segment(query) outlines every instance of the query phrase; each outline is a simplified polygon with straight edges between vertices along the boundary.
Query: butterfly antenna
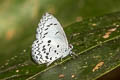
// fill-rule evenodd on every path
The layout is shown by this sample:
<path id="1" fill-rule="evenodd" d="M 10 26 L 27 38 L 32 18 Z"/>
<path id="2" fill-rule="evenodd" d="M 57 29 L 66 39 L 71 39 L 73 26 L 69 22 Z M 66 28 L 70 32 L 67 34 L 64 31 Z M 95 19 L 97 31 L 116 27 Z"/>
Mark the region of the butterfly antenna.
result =
<path id="1" fill-rule="evenodd" d="M 73 35 L 70 35 L 70 39 L 69 41 L 71 44 L 72 38 L 73 40 Z"/>

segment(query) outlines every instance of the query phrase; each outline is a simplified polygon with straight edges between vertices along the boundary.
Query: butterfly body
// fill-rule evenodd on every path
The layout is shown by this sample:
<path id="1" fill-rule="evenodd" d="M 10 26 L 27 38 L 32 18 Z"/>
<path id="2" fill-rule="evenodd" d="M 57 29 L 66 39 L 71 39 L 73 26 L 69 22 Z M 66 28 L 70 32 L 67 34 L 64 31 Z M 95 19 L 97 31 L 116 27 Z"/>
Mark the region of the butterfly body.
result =
<path id="1" fill-rule="evenodd" d="M 68 45 L 68 42 L 65 34 L 63 30 L 63 29 L 60 24 L 55 17 L 50 14 L 46 13 L 47 14 L 43 15 L 42 19 L 41 19 L 39 24 L 38 25 L 36 37 L 36 40 L 33 42 L 32 47 L 32 56 L 33 60 L 39 64 L 44 64 L 45 62 L 48 66 L 49 65 L 56 60 L 60 58 L 63 58 L 67 56 L 67 55 L 72 53 L 72 47 Z"/>

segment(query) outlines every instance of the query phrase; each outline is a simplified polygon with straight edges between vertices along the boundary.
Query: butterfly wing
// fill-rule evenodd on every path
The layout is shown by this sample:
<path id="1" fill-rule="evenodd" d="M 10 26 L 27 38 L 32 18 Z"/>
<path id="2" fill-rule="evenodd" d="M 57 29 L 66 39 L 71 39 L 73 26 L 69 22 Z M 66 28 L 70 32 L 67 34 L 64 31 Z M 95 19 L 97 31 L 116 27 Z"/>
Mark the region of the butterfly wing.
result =
<path id="1" fill-rule="evenodd" d="M 47 14 L 43 15 L 42 20 L 41 18 L 39 25 L 38 23 L 39 28 L 38 26 L 37 31 L 36 38 L 41 40 L 46 38 L 50 38 L 53 39 L 51 38 L 56 39 L 60 39 L 63 43 L 64 41 L 64 44 L 68 46 L 68 42 L 65 34 L 62 27 L 56 18 L 50 14 L 46 13 Z"/>
<path id="2" fill-rule="evenodd" d="M 69 53 L 68 49 L 69 51 L 68 43 L 67 39 L 62 27 L 56 18 L 50 14 L 46 13 L 42 18 L 40 21 L 40 23 L 38 25 L 36 37 L 37 40 L 35 40 L 32 46 L 32 52 L 33 58 L 36 62 L 40 64 L 47 63 L 47 65 L 51 64 L 54 61 L 59 58 L 62 58 L 64 55 L 64 57 L 69 54 Z"/>

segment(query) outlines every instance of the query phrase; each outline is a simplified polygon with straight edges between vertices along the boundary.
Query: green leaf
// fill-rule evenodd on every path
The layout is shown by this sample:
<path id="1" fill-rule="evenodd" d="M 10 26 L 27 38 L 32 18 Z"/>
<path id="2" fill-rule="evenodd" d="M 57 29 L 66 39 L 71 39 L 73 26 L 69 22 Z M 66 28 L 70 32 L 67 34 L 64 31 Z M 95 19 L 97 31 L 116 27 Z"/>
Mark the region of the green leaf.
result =
<path id="1" fill-rule="evenodd" d="M 120 66 L 120 25 L 120 12 L 117 13 L 110 14 L 103 16 L 95 17 L 88 19 L 85 20 L 81 22 L 77 22 L 66 27 L 65 30 L 66 33 L 70 42 L 74 47 L 73 52 L 75 52 L 78 56 L 74 58 L 71 56 L 66 57 L 66 58 L 61 61 L 57 61 L 50 66 L 47 67 L 46 65 L 38 65 L 36 64 L 32 61 L 30 53 L 31 53 L 31 45 L 33 40 L 32 37 L 25 39 L 21 39 L 21 46 L 20 43 L 17 47 L 13 45 L 11 49 L 14 48 L 17 50 L 13 50 L 13 52 L 8 47 L 8 51 L 11 51 L 11 53 L 17 53 L 13 56 L 4 63 L 2 64 L 0 64 L 0 79 L 7 79 L 22 80 L 27 79 L 27 80 L 35 78 L 37 80 L 56 80 L 60 79 L 69 80 L 73 79 L 80 80 L 92 80 L 97 79 L 103 75 L 104 75 L 116 68 Z M 24 46 L 24 43 L 25 44 L 30 45 L 28 46 Z M 71 35 L 73 37 L 70 39 Z M 19 41 L 13 42 L 17 43 Z M 24 35 L 24 37 L 26 36 L 28 35 Z M 30 35 L 30 34 L 31 33 L 27 34 Z M 97 66 L 97 67 L 94 66 L 98 65 Z M 23 45 L 24 47 L 22 48 Z"/>

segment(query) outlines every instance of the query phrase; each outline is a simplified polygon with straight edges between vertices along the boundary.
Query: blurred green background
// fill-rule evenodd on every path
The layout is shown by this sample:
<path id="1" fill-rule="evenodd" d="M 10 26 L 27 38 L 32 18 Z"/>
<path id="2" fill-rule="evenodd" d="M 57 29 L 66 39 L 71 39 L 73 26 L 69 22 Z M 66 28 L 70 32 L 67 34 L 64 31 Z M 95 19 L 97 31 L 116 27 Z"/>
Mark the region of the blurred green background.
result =
<path id="1" fill-rule="evenodd" d="M 82 21 L 84 19 L 96 16 L 98 16 L 106 14 L 115 12 L 120 11 L 120 0 L 0 0 L 0 66 L 5 63 L 5 61 L 25 50 L 26 48 L 31 47 L 32 41 L 36 39 L 35 38 L 36 28 L 42 15 L 46 12 L 52 13 L 55 17 L 59 20 L 63 27 L 67 27 L 69 25 L 73 23 Z"/>

